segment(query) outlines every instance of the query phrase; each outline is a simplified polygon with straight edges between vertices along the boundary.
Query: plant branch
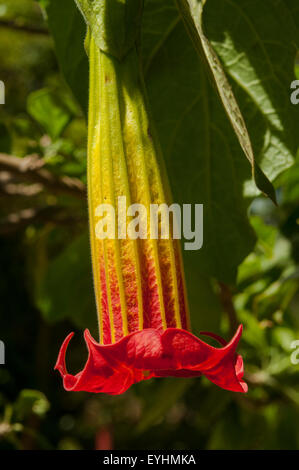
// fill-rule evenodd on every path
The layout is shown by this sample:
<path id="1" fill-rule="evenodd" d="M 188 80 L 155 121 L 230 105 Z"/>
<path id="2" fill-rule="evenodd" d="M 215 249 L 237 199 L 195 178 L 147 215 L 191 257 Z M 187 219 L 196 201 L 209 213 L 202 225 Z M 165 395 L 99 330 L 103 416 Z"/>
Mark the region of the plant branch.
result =
<path id="1" fill-rule="evenodd" d="M 49 171 L 43 168 L 44 162 L 36 155 L 29 156 L 22 158 L 0 153 L 0 171 L 4 171 L 15 174 L 32 183 L 40 183 L 47 189 L 55 193 L 64 193 L 81 199 L 85 197 L 86 189 L 84 184 L 79 179 L 66 176 L 59 176 L 54 175 Z"/>
<path id="2" fill-rule="evenodd" d="M 36 223 L 46 223 L 53 222 L 55 225 L 70 226 L 78 225 L 86 220 L 79 216 L 73 216 L 67 213 L 62 207 L 54 206 L 49 206 L 36 209 L 37 208 L 27 208 L 18 212 L 9 214 L 7 217 L 1 219 L 0 226 L 0 235 L 8 235 L 22 229 L 26 228 L 28 225 Z"/>
<path id="3" fill-rule="evenodd" d="M 49 36 L 48 30 L 35 26 L 23 24 L 19 24 L 14 21 L 2 19 L 1 21 L 0 19 L 0 27 L 3 27 L 18 31 L 19 31 L 32 34 Z"/>

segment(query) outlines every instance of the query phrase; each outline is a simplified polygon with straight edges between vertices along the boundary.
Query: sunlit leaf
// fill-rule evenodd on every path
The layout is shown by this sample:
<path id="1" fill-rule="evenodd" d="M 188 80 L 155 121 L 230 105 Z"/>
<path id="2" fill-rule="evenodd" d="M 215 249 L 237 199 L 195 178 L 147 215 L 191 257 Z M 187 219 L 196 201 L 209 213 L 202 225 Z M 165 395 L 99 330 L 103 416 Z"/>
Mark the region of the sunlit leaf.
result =
<path id="1" fill-rule="evenodd" d="M 27 418 L 32 414 L 35 414 L 41 417 L 45 415 L 50 408 L 50 404 L 45 395 L 41 392 L 37 390 L 24 389 L 20 393 L 15 406 L 16 419 L 21 421 Z"/>
<path id="2" fill-rule="evenodd" d="M 55 140 L 60 136 L 64 129 L 70 121 L 71 117 L 70 111 L 66 106 L 53 91 L 46 89 L 42 89 L 30 94 L 27 101 L 27 108 L 28 112 L 41 126 L 51 138 Z"/>

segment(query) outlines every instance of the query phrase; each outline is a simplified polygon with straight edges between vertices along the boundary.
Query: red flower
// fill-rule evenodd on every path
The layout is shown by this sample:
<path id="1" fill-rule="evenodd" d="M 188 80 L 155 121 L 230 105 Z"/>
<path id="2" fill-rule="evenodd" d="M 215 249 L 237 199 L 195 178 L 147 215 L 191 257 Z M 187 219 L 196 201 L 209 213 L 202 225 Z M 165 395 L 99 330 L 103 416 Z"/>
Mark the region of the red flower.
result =
<path id="1" fill-rule="evenodd" d="M 75 376 L 68 374 L 65 363 L 65 353 L 72 334 L 67 337 L 60 351 L 56 366 L 62 375 L 65 389 L 69 391 L 82 391 L 118 394 L 125 392 L 132 384 L 154 377 L 174 376 L 179 377 L 191 377 L 204 375 L 215 384 L 225 389 L 238 392 L 247 392 L 247 386 L 243 381 L 243 360 L 235 352 L 243 330 L 241 325 L 228 345 L 222 339 L 210 333 L 204 333 L 219 341 L 222 347 L 217 349 L 205 343 L 190 333 L 190 323 L 182 260 L 179 241 L 169 233 L 175 224 L 172 220 L 168 237 L 152 238 L 149 223 L 142 237 L 127 237 L 127 228 L 132 226 L 132 213 L 126 215 L 120 228 L 118 201 L 125 197 L 128 205 L 136 204 L 145 208 L 146 215 L 138 221 L 147 222 L 152 205 L 169 207 L 171 203 L 170 191 L 159 161 L 156 139 L 150 123 L 135 50 L 131 51 L 121 62 L 98 49 L 92 37 L 88 48 L 91 68 L 88 167 L 88 188 L 91 241 L 94 281 L 99 321 L 100 344 L 95 341 L 87 330 L 84 335 L 89 355 L 84 369 Z M 102 226 L 111 224 L 112 229 L 119 227 L 122 237 L 102 236 Z M 157 234 L 166 226 L 162 214 L 157 220 Z M 103 219 L 99 220 L 102 206 L 114 209 Z"/>

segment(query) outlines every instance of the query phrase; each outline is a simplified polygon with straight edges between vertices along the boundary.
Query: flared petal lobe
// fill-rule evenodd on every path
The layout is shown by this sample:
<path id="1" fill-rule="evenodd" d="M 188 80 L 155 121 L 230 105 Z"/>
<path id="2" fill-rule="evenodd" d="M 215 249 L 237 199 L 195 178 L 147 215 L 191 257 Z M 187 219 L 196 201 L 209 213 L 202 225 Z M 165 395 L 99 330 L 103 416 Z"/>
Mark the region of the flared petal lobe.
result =
<path id="1" fill-rule="evenodd" d="M 68 374 L 65 363 L 65 356 L 68 345 L 73 335 L 71 334 L 67 337 L 61 348 L 56 367 L 62 375 L 65 389 L 69 391 L 83 391 L 116 395 L 123 393 L 133 384 L 153 377 L 175 376 L 180 377 L 192 377 L 204 375 L 212 382 L 224 389 L 236 392 L 247 392 L 247 386 L 243 379 L 243 362 L 241 356 L 236 354 L 236 349 L 242 333 L 242 326 L 240 326 L 231 342 L 220 348 L 216 348 L 204 342 L 187 331 L 175 328 L 169 328 L 163 332 L 155 329 L 147 329 L 133 333 L 110 345 L 101 345 L 94 340 L 87 329 L 85 333 L 85 339 L 89 355 L 84 369 L 75 376 Z"/>

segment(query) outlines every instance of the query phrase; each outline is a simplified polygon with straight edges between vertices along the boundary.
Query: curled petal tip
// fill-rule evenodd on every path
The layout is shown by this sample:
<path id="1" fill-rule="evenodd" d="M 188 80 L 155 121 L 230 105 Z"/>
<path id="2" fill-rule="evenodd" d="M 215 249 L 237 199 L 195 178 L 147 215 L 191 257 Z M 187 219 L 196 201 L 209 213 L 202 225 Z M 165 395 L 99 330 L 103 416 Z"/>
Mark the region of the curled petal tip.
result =
<path id="1" fill-rule="evenodd" d="M 65 339 L 61 347 L 57 360 L 55 365 L 54 370 L 59 370 L 62 376 L 63 375 L 67 374 L 66 366 L 65 361 L 66 350 L 67 350 L 69 343 L 74 335 L 74 332 L 71 332 Z"/>

